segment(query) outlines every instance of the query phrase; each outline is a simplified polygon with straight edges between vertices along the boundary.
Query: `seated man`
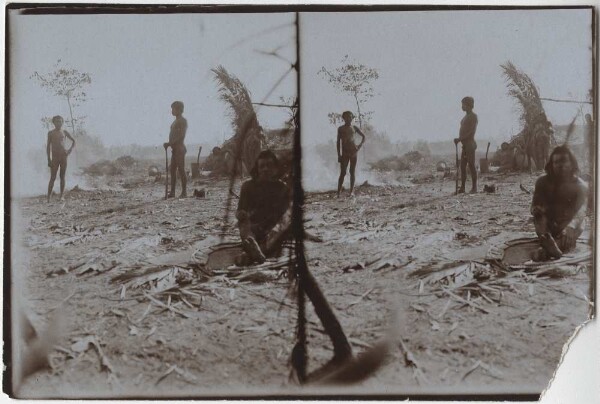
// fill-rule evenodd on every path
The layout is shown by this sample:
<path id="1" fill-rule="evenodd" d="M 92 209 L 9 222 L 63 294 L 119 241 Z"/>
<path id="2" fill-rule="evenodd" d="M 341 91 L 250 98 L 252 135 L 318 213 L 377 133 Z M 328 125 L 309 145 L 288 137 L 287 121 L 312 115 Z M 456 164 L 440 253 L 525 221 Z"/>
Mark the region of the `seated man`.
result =
<path id="1" fill-rule="evenodd" d="M 540 177 L 536 182 L 531 208 L 531 212 L 534 218 L 535 229 L 542 247 L 535 256 L 534 260 L 546 260 L 550 258 L 560 258 L 565 253 L 573 249 L 578 238 L 583 230 L 583 224 L 585 217 L 588 188 L 585 182 L 578 177 L 579 170 L 576 158 L 568 147 L 564 145 L 557 147 L 553 150 L 545 167 L 546 174 Z"/>
<path id="2" fill-rule="evenodd" d="M 290 191 L 284 183 L 279 180 L 280 168 L 278 159 L 272 151 L 266 150 L 260 153 L 251 172 L 251 178 L 242 185 L 238 207 L 236 215 L 245 255 L 241 257 L 240 264 L 244 265 L 264 262 L 266 256 L 274 256 L 279 252 L 283 239 L 287 233 L 291 224 Z"/>

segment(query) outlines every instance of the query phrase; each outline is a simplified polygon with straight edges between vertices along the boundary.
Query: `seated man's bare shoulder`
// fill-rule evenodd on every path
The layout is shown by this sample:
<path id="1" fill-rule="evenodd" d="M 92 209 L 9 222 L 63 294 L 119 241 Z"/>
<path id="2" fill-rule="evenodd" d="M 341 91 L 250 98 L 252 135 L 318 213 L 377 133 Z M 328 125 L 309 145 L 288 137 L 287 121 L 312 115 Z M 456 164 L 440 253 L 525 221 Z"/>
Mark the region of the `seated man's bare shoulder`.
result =
<path id="1" fill-rule="evenodd" d="M 252 188 L 255 182 L 253 179 L 249 179 L 242 183 L 241 189 L 240 192 L 243 193 L 246 191 L 247 191 Z"/>
<path id="2" fill-rule="evenodd" d="M 578 176 L 576 180 L 578 192 L 583 193 L 587 193 L 589 189 L 588 183 L 583 180 L 583 179 L 579 177 Z"/>
<path id="3" fill-rule="evenodd" d="M 536 180 L 535 187 L 536 190 L 544 190 L 548 188 L 551 185 L 552 181 L 550 177 L 546 174 L 541 176 Z"/>

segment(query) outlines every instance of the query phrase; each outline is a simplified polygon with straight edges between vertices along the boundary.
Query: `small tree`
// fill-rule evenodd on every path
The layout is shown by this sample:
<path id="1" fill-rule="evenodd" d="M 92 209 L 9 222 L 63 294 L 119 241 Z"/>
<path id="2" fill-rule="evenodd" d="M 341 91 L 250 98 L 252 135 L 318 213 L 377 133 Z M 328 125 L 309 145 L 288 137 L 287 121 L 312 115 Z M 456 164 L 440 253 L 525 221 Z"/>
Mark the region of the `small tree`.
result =
<path id="1" fill-rule="evenodd" d="M 349 94 L 354 98 L 357 109 L 357 115 L 359 122 L 359 126 L 362 128 L 363 123 L 368 121 L 373 111 L 363 111 L 361 108 L 368 100 L 374 96 L 374 91 L 373 84 L 379 77 L 378 70 L 359 63 L 350 61 L 347 54 L 341 61 L 342 66 L 329 71 L 324 66 L 319 70 L 318 74 L 327 79 L 334 87 L 338 91 Z M 333 113 L 329 113 L 329 118 L 331 123 L 336 124 L 340 117 Z"/>
<path id="2" fill-rule="evenodd" d="M 49 131 L 52 127 L 52 118 L 46 116 L 41 118 L 41 123 L 44 128 Z"/>
<path id="3" fill-rule="evenodd" d="M 342 114 L 340 113 L 335 112 L 331 112 L 329 113 L 328 114 L 328 118 L 331 124 L 335 126 L 336 126 L 340 123 L 343 122 Z"/>
<path id="4" fill-rule="evenodd" d="M 54 71 L 44 74 L 35 71 L 30 77 L 38 82 L 40 86 L 54 95 L 66 99 L 69 108 L 70 118 L 67 123 L 71 126 L 73 136 L 76 135 L 75 123 L 80 123 L 85 117 L 78 116 L 74 116 L 74 109 L 87 99 L 87 95 L 84 89 L 92 82 L 89 74 L 63 65 L 60 58 L 54 66 Z"/>
<path id="5" fill-rule="evenodd" d="M 329 120 L 332 125 L 337 126 L 341 124 L 343 124 L 344 121 L 342 117 L 342 114 L 337 112 L 329 112 L 328 115 Z M 362 118 L 360 119 L 364 122 L 364 126 L 359 122 L 361 129 L 365 129 L 364 128 L 368 123 L 373 113 L 372 111 L 363 112 L 365 111 L 361 112 L 361 114 Z"/>

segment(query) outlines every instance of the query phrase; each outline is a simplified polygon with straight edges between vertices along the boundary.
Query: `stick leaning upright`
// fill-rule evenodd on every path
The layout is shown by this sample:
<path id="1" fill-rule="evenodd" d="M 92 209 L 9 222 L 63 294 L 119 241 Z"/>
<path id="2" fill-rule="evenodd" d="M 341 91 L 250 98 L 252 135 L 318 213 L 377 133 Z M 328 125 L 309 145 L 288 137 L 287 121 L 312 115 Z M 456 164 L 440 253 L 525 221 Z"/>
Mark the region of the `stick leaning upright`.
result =
<path id="1" fill-rule="evenodd" d="M 165 171 L 165 200 L 169 199 L 168 198 L 168 184 L 169 176 L 168 157 L 168 150 L 165 146 L 165 164 L 166 162 Z"/>
<path id="2" fill-rule="evenodd" d="M 456 143 L 455 142 L 456 160 L 456 170 L 455 189 L 455 195 L 458 195 L 458 191 L 459 173 L 460 172 L 458 152 L 458 144 Z"/>

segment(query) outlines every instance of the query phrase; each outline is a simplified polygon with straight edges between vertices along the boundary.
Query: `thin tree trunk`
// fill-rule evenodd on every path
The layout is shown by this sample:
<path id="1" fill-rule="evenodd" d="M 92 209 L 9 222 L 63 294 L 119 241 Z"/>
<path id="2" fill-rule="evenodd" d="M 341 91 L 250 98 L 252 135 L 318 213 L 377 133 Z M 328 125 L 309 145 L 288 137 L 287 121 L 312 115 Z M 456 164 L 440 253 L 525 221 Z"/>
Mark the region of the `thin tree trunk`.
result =
<path id="1" fill-rule="evenodd" d="M 69 108 L 70 116 L 71 120 L 72 136 L 74 137 L 76 136 L 75 132 L 75 128 L 73 116 L 72 108 L 69 95 L 66 96 Z M 76 151 L 75 153 L 75 162 L 76 166 L 79 166 L 78 155 Z"/>
<path id="2" fill-rule="evenodd" d="M 73 136 L 75 136 L 75 129 L 73 116 L 72 107 L 70 101 L 70 96 L 67 95 L 67 100 L 69 108 L 70 116 L 71 120 L 71 124 L 72 132 Z"/>
<path id="3" fill-rule="evenodd" d="M 356 94 L 354 94 L 355 99 L 357 106 L 358 116 L 359 122 L 359 126 L 362 130 L 362 116 L 360 108 L 360 104 L 358 98 Z"/>
<path id="4" fill-rule="evenodd" d="M 359 123 L 359 127 L 362 131 L 362 116 L 360 108 L 360 104 L 357 96 L 356 93 L 354 95 L 357 106 Z M 366 150 L 363 143 L 362 149 L 363 147 L 363 159 L 366 159 Z"/>

